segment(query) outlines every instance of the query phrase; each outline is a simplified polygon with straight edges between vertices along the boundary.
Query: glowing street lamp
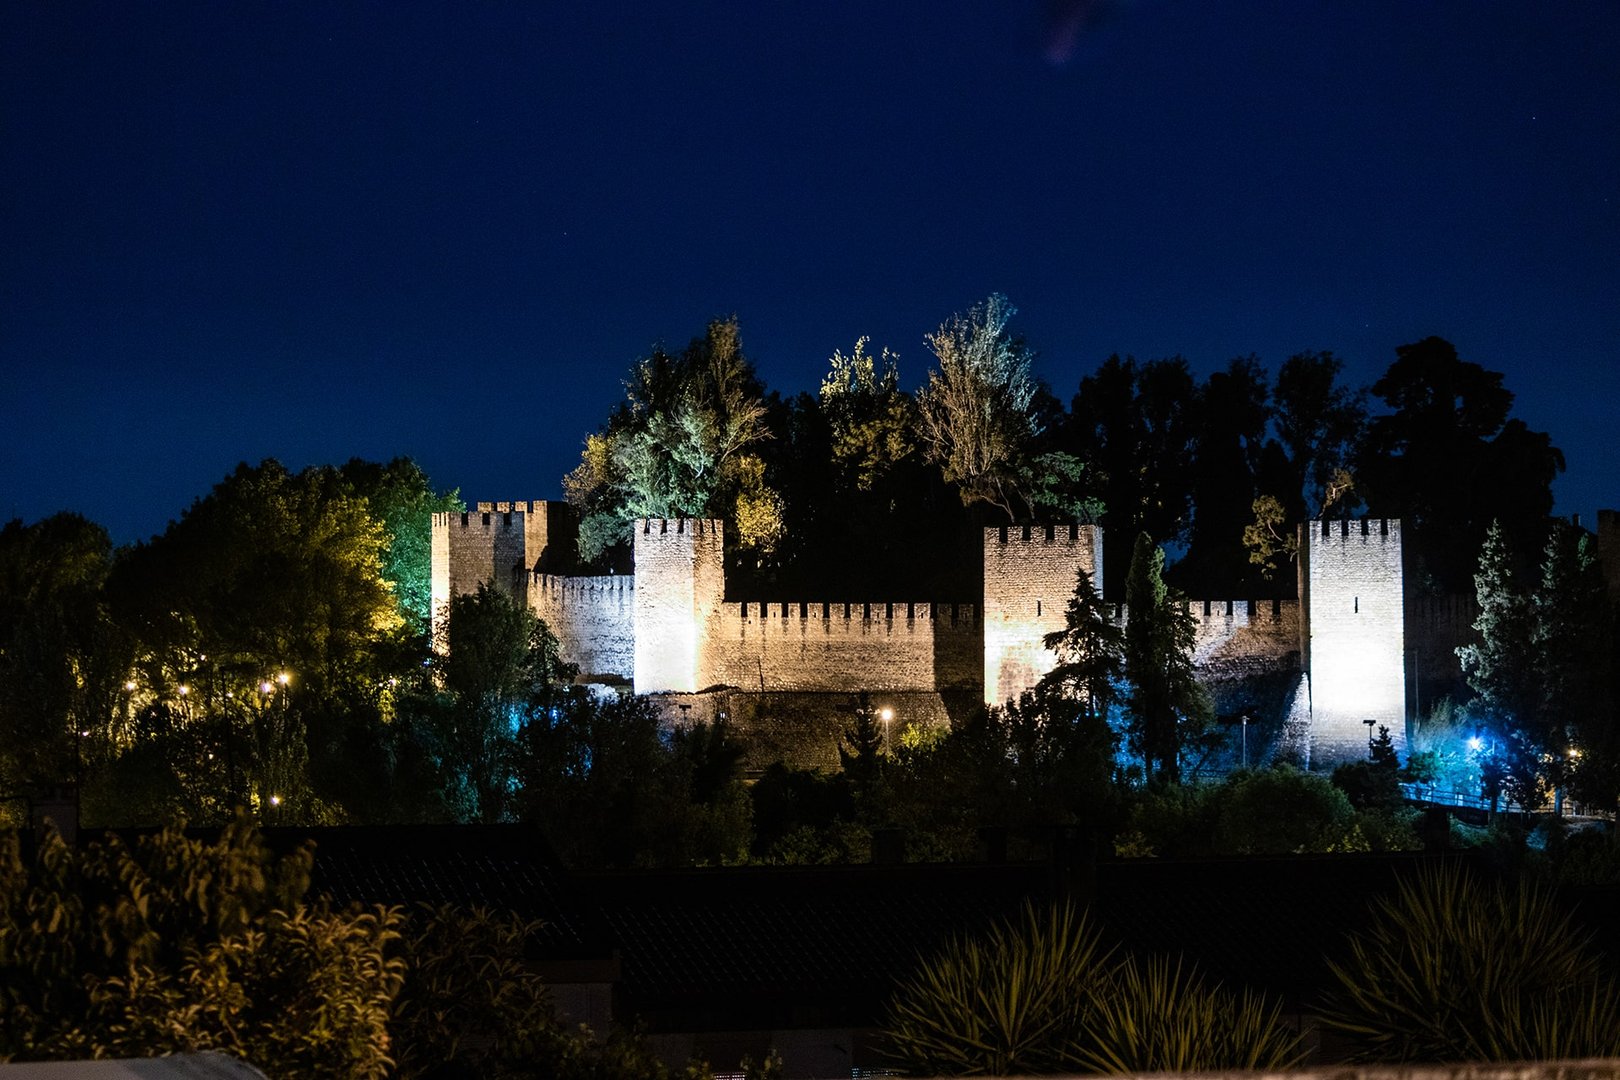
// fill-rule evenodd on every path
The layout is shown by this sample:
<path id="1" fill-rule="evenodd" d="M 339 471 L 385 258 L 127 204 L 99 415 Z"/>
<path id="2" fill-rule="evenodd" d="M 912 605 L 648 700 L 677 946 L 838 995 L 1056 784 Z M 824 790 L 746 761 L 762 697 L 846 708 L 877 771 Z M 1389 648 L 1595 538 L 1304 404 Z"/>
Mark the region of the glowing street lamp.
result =
<path id="1" fill-rule="evenodd" d="M 889 733 L 890 723 L 893 718 L 893 711 L 891 707 L 885 706 L 880 711 L 880 716 L 883 722 L 884 734 L 883 746 L 886 754 L 889 750 Z"/>

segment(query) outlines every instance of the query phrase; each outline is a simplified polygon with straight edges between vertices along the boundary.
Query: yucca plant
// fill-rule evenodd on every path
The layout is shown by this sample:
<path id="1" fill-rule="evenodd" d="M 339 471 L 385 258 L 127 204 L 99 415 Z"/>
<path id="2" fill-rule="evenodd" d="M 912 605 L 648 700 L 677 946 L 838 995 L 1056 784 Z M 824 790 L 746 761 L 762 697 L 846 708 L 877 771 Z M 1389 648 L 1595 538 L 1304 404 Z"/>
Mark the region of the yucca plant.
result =
<path id="1" fill-rule="evenodd" d="M 1283 1024 L 1280 1006 L 1247 991 L 1239 994 L 1205 983 L 1193 968 L 1184 966 L 1182 960 L 1157 957 L 1142 963 L 1129 956 L 1116 966 L 1106 985 L 1099 987 L 1067 1052 L 1070 1064 L 1086 1071 L 1111 1074 L 1229 1070 L 1266 1070 L 1293 1067 L 1301 1058 L 1300 1038 Z"/>
<path id="2" fill-rule="evenodd" d="M 1538 1060 L 1620 1055 L 1620 992 L 1613 980 L 1602 976 L 1588 938 L 1574 931 L 1545 891 L 1522 882 L 1515 888 L 1483 885 L 1456 866 L 1423 871 L 1399 885 L 1395 895 L 1375 901 L 1376 926 L 1351 939 L 1348 958 L 1330 965 L 1337 983 L 1324 1002 L 1325 1023 L 1350 1038 L 1356 1060 L 1393 1062 Z"/>
<path id="3" fill-rule="evenodd" d="M 891 1004 L 886 1027 L 890 1053 L 895 1063 L 910 1073 L 925 1075 L 1002 1075 L 1056 1071 L 1065 1066 L 1067 1047 L 1096 984 L 1108 977 L 1110 953 L 1084 915 L 1067 903 L 1039 911 L 1028 905 L 1019 919 L 999 924 L 981 938 L 956 938 L 900 986 Z"/>

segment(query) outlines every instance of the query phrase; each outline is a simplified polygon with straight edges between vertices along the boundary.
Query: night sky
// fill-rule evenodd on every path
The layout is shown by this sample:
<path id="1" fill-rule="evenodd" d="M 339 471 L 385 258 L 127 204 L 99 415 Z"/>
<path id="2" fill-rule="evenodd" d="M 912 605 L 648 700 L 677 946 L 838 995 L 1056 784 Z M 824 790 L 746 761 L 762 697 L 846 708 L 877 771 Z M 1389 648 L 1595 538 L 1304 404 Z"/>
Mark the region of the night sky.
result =
<path id="1" fill-rule="evenodd" d="M 1467 359 L 1506 373 L 1522 419 L 1551 434 L 1570 462 L 1556 489 L 1563 514 L 1620 505 L 1620 4 L 1605 2 L 1035 2 L 553 4 L 8 1 L 0 11 L 0 520 L 77 509 L 125 543 L 154 534 L 240 461 L 275 456 L 291 466 L 406 454 L 469 500 L 556 497 L 586 433 L 604 420 L 630 362 L 657 340 L 680 347 L 714 316 L 735 312 L 763 379 L 786 394 L 816 387 L 830 354 L 864 334 L 900 353 L 903 381 L 915 387 L 931 362 L 922 335 L 994 290 L 1011 297 L 1042 374 L 1064 401 L 1107 354 L 1185 355 L 1201 373 L 1253 352 L 1272 370 L 1298 350 L 1333 349 L 1360 383 L 1374 380 L 1401 344 L 1440 334 Z"/>

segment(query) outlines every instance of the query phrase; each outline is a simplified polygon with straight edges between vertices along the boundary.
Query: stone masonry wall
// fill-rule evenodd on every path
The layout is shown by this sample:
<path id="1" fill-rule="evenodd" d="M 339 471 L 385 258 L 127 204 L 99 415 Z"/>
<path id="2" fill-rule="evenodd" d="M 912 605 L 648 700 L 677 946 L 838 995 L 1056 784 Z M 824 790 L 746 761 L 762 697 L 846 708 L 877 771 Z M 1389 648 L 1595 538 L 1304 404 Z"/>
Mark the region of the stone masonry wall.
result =
<path id="1" fill-rule="evenodd" d="M 634 673 L 634 578 L 630 576 L 569 577 L 535 574 L 529 589 L 530 606 L 560 641 L 563 660 L 578 665 L 582 681 L 601 683 L 629 683 Z"/>
<path id="2" fill-rule="evenodd" d="M 1300 649 L 1300 606 L 1298 600 L 1220 601 L 1196 600 L 1187 604 L 1195 623 L 1194 663 L 1201 678 L 1208 680 L 1242 679 L 1257 674 L 1299 670 L 1301 666 Z"/>
<path id="3" fill-rule="evenodd" d="M 479 503 L 479 509 L 465 513 L 434 513 L 431 525 L 431 576 L 435 635 L 440 635 L 451 598 L 473 592 L 485 582 L 526 603 L 527 566 L 526 512 L 529 504 L 523 503 Z"/>
<path id="4" fill-rule="evenodd" d="M 637 693 L 668 691 L 694 692 L 716 684 L 718 650 L 711 639 L 724 595 L 723 526 L 719 520 L 679 519 L 641 519 L 634 526 L 635 587 L 634 595 L 634 685 Z"/>
<path id="5" fill-rule="evenodd" d="M 1306 590 L 1305 621 L 1309 670 L 1312 737 L 1311 766 L 1318 770 L 1333 762 L 1365 757 L 1369 732 L 1365 720 L 1388 727 L 1398 752 L 1405 755 L 1406 687 L 1401 523 L 1396 520 L 1309 522 L 1301 549 Z"/>
<path id="6" fill-rule="evenodd" d="M 753 692 L 800 691 L 848 692 L 852 690 L 929 691 L 979 687 L 982 653 L 979 619 L 974 605 L 934 605 L 926 603 L 724 603 L 711 642 L 716 651 L 715 675 L 720 683 Z"/>
<path id="7" fill-rule="evenodd" d="M 1102 589 L 1102 530 L 1096 526 L 986 528 L 984 536 L 983 666 L 982 677 L 985 703 L 1000 704 L 1033 687 L 1055 664 L 1055 655 L 1043 645 L 1044 635 L 1065 628 L 1067 607 L 1081 570 L 1091 575 L 1094 588 Z"/>

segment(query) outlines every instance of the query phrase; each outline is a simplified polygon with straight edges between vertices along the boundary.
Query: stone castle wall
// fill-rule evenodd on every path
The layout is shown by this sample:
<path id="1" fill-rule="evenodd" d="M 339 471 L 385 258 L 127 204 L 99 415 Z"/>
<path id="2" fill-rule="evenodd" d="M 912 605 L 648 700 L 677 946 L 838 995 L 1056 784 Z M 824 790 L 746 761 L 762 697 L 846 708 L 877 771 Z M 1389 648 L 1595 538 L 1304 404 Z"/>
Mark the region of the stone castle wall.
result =
<path id="1" fill-rule="evenodd" d="M 1299 670 L 1301 666 L 1301 609 L 1298 600 L 1203 601 L 1189 601 L 1188 608 L 1195 625 L 1193 660 L 1201 678 L 1208 680 L 1240 679 L 1260 674 Z"/>
<path id="2" fill-rule="evenodd" d="M 535 574 L 529 585 L 529 605 L 559 639 L 563 660 L 578 666 L 582 681 L 610 684 L 630 684 L 634 673 L 634 577 L 621 575 L 575 577 Z"/>
<path id="3" fill-rule="evenodd" d="M 711 640 L 716 653 L 718 682 L 752 692 L 849 692 L 852 688 L 874 691 L 921 691 L 979 689 L 983 657 L 979 618 L 975 605 L 846 602 L 842 603 L 723 603 Z"/>
<path id="4" fill-rule="evenodd" d="M 1090 526 L 985 530 L 982 605 L 880 600 L 761 604 L 724 601 L 723 527 L 719 521 L 646 520 L 635 523 L 635 576 L 574 577 L 545 570 L 572 562 L 572 532 L 559 504 L 486 503 L 468 514 L 435 514 L 432 533 L 434 610 L 441 613 L 450 598 L 487 582 L 523 599 L 546 621 L 586 680 L 633 685 L 637 692 L 777 695 L 759 700 L 796 701 L 795 715 L 857 690 L 1000 703 L 1033 685 L 1054 663 L 1042 637 L 1062 627 L 1078 573 L 1102 580 L 1101 530 Z M 1471 637 L 1474 607 L 1469 601 L 1404 598 L 1400 522 L 1314 522 L 1305 528 L 1300 561 L 1301 601 L 1191 600 L 1196 668 L 1206 682 L 1228 685 L 1308 670 L 1313 760 L 1320 763 L 1366 754 L 1367 718 L 1386 726 L 1403 745 L 1412 692 L 1456 672 L 1455 646 Z M 1603 534 L 1610 549 L 1620 542 L 1620 520 L 1609 514 Z"/>

